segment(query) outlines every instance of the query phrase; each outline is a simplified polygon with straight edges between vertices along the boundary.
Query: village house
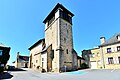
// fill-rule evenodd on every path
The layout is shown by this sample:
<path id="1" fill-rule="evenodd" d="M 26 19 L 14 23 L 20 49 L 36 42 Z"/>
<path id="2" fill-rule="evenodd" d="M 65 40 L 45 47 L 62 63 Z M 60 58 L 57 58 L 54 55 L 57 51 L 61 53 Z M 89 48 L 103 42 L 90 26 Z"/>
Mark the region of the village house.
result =
<path id="1" fill-rule="evenodd" d="M 85 63 L 92 69 L 96 69 L 101 68 L 101 63 L 100 65 L 101 58 L 100 49 L 98 48 L 92 48 L 94 49 L 84 50 L 82 52 L 82 57 L 85 59 Z"/>
<path id="2" fill-rule="evenodd" d="M 19 51 L 17 54 L 16 61 L 13 62 L 13 64 L 15 67 L 16 68 L 28 68 L 28 67 L 29 63 L 28 65 L 29 61 L 29 56 L 24 56 L 20 55 Z"/>
<path id="3" fill-rule="evenodd" d="M 0 71 L 1 73 L 4 69 L 10 57 L 9 51 L 10 53 L 10 47 L 5 46 L 4 44 L 0 43 Z"/>
<path id="4" fill-rule="evenodd" d="M 114 36 L 107 40 L 105 40 L 105 37 L 101 37 L 100 39 L 101 43 L 98 48 L 94 49 L 84 50 L 82 52 L 82 57 L 85 58 L 86 63 L 90 66 L 88 67 L 91 67 L 91 69 L 98 69 L 102 68 L 107 69 L 120 69 L 120 32 L 119 34 L 115 34 Z"/>
<path id="5" fill-rule="evenodd" d="M 78 56 L 75 50 L 74 49 L 73 44 L 72 27 L 72 17 L 75 15 L 68 10 L 62 5 L 58 3 L 45 19 L 43 22 L 45 25 L 45 38 L 41 39 L 37 42 L 35 43 L 29 48 L 30 52 L 29 67 L 33 69 L 36 69 L 41 71 L 52 72 L 62 72 L 72 70 L 77 70 L 79 65 L 78 62 L 81 63 L 78 60 L 77 56 Z M 78 59 L 80 60 L 80 58 Z"/>

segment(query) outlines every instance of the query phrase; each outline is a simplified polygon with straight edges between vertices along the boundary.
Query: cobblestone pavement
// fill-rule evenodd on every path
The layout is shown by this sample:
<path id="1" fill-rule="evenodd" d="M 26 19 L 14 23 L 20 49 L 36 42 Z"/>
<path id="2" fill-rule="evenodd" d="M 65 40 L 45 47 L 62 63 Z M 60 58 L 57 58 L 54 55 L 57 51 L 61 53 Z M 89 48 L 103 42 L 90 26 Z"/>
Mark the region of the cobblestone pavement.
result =
<path id="1" fill-rule="evenodd" d="M 120 75 L 119 77 L 120 71 L 120 69 L 108 69 L 90 70 L 91 69 L 87 70 L 80 70 L 80 74 L 78 70 L 75 75 L 75 72 L 69 74 L 67 73 L 40 73 L 40 72 L 29 69 L 24 70 L 26 71 L 11 71 L 7 72 L 10 73 L 13 77 L 10 79 L 8 80 L 120 80 Z"/>

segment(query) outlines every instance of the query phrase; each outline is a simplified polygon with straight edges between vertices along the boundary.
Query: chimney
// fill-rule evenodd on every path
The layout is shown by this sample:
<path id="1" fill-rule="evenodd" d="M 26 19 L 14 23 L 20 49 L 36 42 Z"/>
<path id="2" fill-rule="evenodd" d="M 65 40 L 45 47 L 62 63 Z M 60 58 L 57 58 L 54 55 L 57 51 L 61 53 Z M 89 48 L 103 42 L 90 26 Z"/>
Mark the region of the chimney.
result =
<path id="1" fill-rule="evenodd" d="M 21 52 L 17 52 L 17 63 L 19 59 L 19 53 Z"/>
<path id="2" fill-rule="evenodd" d="M 102 45 L 105 41 L 105 37 L 101 37 L 100 40 Z"/>
<path id="3" fill-rule="evenodd" d="M 21 52 L 17 52 L 17 56 L 19 56 L 19 53 Z"/>

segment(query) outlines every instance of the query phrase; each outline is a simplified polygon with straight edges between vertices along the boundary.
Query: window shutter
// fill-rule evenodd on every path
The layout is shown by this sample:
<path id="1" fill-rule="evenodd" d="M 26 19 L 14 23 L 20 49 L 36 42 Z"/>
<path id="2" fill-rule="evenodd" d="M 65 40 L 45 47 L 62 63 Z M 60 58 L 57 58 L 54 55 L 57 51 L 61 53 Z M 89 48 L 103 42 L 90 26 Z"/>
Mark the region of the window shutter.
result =
<path id="1" fill-rule="evenodd" d="M 113 63 L 116 64 L 117 64 L 116 59 L 116 57 L 113 57 Z"/>
<path id="2" fill-rule="evenodd" d="M 106 64 L 110 64 L 108 62 L 108 57 L 106 60 Z"/>
<path id="3" fill-rule="evenodd" d="M 119 60 L 117 56 L 116 59 L 116 63 L 119 64 Z"/>

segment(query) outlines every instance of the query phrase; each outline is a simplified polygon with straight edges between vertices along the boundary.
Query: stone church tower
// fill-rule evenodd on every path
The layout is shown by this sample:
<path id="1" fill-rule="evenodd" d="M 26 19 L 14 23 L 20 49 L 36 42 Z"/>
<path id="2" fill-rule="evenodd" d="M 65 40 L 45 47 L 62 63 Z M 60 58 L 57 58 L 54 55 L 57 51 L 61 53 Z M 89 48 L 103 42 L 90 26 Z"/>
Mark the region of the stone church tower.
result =
<path id="1" fill-rule="evenodd" d="M 64 71 L 67 70 L 71 70 L 75 69 L 74 61 L 73 48 L 73 43 L 72 28 L 72 17 L 75 15 L 68 10 L 62 5 L 58 3 L 55 7 L 45 19 L 43 22 L 45 25 L 45 40 L 46 46 L 52 45 L 53 58 L 52 63 L 52 70 L 56 72 Z"/>

